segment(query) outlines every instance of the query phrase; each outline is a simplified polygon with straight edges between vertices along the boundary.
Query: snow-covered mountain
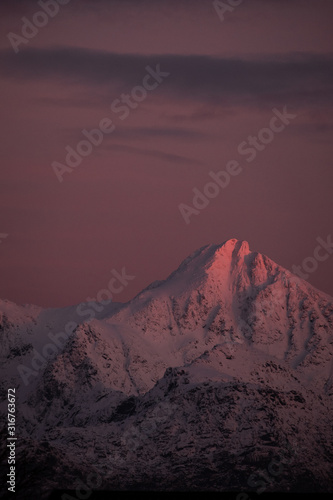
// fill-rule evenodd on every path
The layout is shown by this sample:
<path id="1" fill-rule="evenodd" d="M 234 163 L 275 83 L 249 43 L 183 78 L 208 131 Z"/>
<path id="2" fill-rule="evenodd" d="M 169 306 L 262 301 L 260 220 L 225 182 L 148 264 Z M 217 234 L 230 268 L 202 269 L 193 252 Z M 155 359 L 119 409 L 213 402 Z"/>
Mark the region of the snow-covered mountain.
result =
<path id="1" fill-rule="evenodd" d="M 285 491 L 333 491 L 333 434 L 331 420 L 333 387 L 333 299 L 305 282 L 260 253 L 250 251 L 248 243 L 232 239 L 220 245 L 208 245 L 193 253 L 166 280 L 155 282 L 126 304 L 112 304 L 86 322 L 77 307 L 46 310 L 33 306 L 18 306 L 7 301 L 0 301 L 1 369 L 1 412 L 6 415 L 7 387 L 16 387 L 17 412 L 20 441 L 17 447 L 22 467 L 26 467 L 31 479 L 29 487 L 18 472 L 16 488 L 41 488 L 43 492 L 55 487 L 70 488 L 90 470 L 97 473 L 96 487 L 104 489 L 162 489 L 240 491 L 276 490 Z M 42 483 L 38 471 L 44 462 L 50 463 Z"/>

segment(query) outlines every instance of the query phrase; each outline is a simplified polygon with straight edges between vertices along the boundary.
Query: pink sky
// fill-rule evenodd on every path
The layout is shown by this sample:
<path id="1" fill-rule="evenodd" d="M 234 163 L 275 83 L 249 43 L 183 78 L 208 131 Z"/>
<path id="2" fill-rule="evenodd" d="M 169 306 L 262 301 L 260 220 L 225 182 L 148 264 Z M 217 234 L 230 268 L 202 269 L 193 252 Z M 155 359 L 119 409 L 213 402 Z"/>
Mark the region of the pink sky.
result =
<path id="1" fill-rule="evenodd" d="M 232 237 L 248 241 L 251 249 L 264 253 L 288 269 L 314 254 L 318 237 L 326 238 L 332 231 L 332 74 L 332 1 L 254 0 L 238 6 L 221 22 L 210 1 L 105 1 L 90 2 L 74 0 L 60 7 L 59 13 L 26 44 L 21 44 L 16 55 L 7 37 L 9 31 L 20 35 L 24 16 L 31 20 L 40 7 L 36 1 L 22 0 L 18 2 L 2 2 L 0 8 L 0 89 L 2 98 L 0 232 L 9 235 L 0 242 L 0 297 L 19 303 L 34 303 L 45 307 L 67 306 L 92 297 L 109 282 L 112 269 L 125 269 L 137 278 L 115 300 L 128 300 L 152 281 L 165 278 L 186 256 L 207 243 L 220 243 Z M 203 189 L 209 179 L 209 172 L 223 170 L 229 160 L 238 160 L 243 170 L 199 215 L 192 215 L 190 224 L 185 224 L 178 204 L 192 204 L 193 188 Z M 65 174 L 60 184 L 52 168 L 53 161 L 64 162 L 68 145 L 74 148 L 83 139 L 82 130 L 95 128 L 106 116 L 114 121 L 115 128 L 72 173 Z M 249 163 L 238 152 L 238 145 L 270 124 L 274 107 L 281 111 L 284 106 L 297 117 Z M 154 69 L 158 64 L 169 76 L 155 89 L 123 121 L 109 108 L 112 102 L 142 83 L 148 65 Z M 333 296 L 333 257 L 321 263 L 307 281 Z"/>

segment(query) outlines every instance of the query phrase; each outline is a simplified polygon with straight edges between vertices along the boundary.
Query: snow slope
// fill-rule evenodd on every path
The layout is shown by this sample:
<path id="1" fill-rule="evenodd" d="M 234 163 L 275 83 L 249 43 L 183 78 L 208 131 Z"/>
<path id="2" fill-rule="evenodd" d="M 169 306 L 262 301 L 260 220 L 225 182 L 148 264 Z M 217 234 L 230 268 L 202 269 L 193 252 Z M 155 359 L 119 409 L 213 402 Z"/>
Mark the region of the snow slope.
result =
<path id="1" fill-rule="evenodd" d="M 126 304 L 112 304 L 88 322 L 77 311 L 77 307 L 45 310 L 34 306 L 18 306 L 7 301 L 0 301 L 1 373 L 1 412 L 6 413 L 6 393 L 9 386 L 17 389 L 21 439 L 48 443 L 48 453 L 56 457 L 60 449 L 65 461 L 72 464 L 73 471 L 84 470 L 92 463 L 98 469 L 104 488 L 170 488 L 228 490 L 257 489 L 259 479 L 253 476 L 259 467 L 268 466 L 272 457 L 284 453 L 292 455 L 293 467 L 287 467 L 278 479 L 266 484 L 266 489 L 299 491 L 306 487 L 312 491 L 332 489 L 333 434 L 331 425 L 333 368 L 333 300 L 260 253 L 250 251 L 248 243 L 232 239 L 220 245 L 208 245 L 194 252 L 166 280 L 155 282 Z M 64 473 L 61 460 L 51 481 L 60 486 L 73 485 L 73 476 Z M 147 472 L 147 461 L 152 464 Z"/>

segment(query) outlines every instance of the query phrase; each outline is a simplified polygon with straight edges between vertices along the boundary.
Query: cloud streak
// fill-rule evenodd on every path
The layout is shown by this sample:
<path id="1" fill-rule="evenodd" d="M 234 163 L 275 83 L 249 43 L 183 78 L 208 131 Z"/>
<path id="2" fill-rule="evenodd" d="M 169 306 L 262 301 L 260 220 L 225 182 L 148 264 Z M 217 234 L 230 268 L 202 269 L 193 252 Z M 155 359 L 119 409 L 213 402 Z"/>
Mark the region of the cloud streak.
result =
<path id="1" fill-rule="evenodd" d="M 143 149 L 135 147 L 118 144 L 113 144 L 108 147 L 109 150 L 117 152 L 117 151 L 136 155 L 140 155 L 155 158 L 163 161 L 167 161 L 176 164 L 188 165 L 197 166 L 201 166 L 204 164 L 197 160 L 183 156 L 164 152 L 158 150 L 148 149 Z"/>
<path id="2" fill-rule="evenodd" d="M 191 129 L 172 127 L 131 127 L 129 128 L 118 129 L 113 133 L 113 137 L 116 137 L 128 139 L 150 139 L 158 137 L 185 140 L 197 140 L 205 137 L 208 135 L 204 132 Z"/>
<path id="3" fill-rule="evenodd" d="M 14 56 L 11 50 L 1 50 L 0 55 L 0 66 L 3 77 L 15 80 L 24 80 L 34 81 L 43 79 L 65 84 L 81 85 L 98 88 L 112 84 L 119 85 L 125 91 L 139 83 L 147 65 L 154 67 L 160 65 L 161 70 L 169 72 L 171 76 L 163 89 L 159 89 L 159 95 L 165 95 L 169 98 L 197 100 L 226 105 L 238 103 L 242 105 L 251 104 L 275 103 L 293 101 L 295 105 L 316 104 L 333 105 L 333 55 L 296 54 L 254 59 L 219 58 L 199 55 L 153 55 L 121 54 L 68 47 L 64 48 L 43 49 L 29 48 Z"/>

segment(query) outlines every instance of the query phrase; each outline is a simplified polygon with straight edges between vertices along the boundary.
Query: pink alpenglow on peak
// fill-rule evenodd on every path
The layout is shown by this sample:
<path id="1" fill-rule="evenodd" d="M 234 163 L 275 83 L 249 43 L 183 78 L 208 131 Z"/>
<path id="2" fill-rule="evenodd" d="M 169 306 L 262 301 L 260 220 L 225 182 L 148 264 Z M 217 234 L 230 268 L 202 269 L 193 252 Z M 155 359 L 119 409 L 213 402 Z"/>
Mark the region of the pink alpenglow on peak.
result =
<path id="1" fill-rule="evenodd" d="M 249 242 L 235 239 L 230 239 L 221 244 L 217 253 L 226 257 L 230 255 L 232 259 L 243 257 L 250 253 Z"/>

